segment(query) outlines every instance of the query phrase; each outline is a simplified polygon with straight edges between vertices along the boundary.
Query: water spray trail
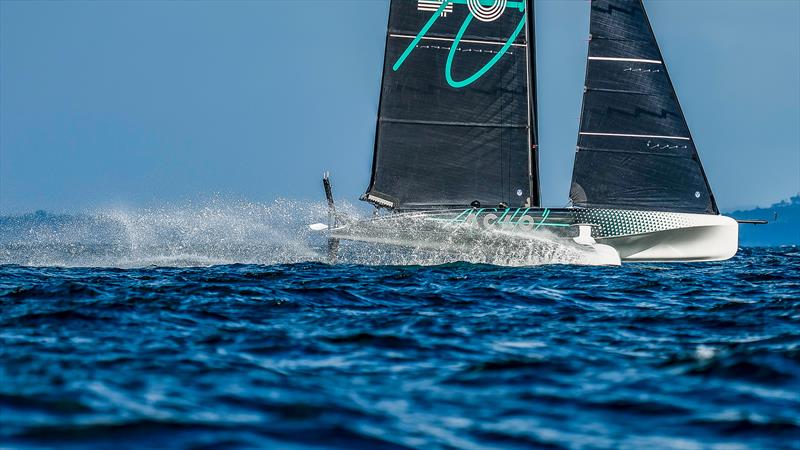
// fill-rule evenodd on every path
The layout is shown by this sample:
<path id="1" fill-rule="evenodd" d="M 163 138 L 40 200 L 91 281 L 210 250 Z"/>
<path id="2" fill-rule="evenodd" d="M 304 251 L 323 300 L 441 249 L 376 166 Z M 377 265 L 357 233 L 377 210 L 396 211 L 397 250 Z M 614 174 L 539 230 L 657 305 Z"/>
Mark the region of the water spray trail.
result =
<path id="1" fill-rule="evenodd" d="M 0 217 L 0 263 L 33 266 L 93 267 L 200 266 L 235 264 L 253 264 L 268 265 L 327 261 L 326 233 L 311 232 L 307 224 L 326 221 L 327 209 L 324 204 L 281 199 L 269 204 L 217 199 L 212 199 L 198 204 L 170 205 L 157 208 L 133 209 L 118 208 L 73 215 L 32 214 L 13 217 Z M 352 227 L 351 233 L 371 243 L 342 241 L 338 263 L 366 265 L 436 265 L 460 261 L 509 266 L 526 266 L 544 264 L 603 264 L 592 260 L 592 254 L 554 240 L 544 233 L 531 237 L 505 232 L 464 227 L 449 228 L 420 218 L 399 224 L 392 221 L 364 222 L 370 225 Z M 353 205 L 342 203 L 338 209 L 352 219 L 363 218 Z"/>

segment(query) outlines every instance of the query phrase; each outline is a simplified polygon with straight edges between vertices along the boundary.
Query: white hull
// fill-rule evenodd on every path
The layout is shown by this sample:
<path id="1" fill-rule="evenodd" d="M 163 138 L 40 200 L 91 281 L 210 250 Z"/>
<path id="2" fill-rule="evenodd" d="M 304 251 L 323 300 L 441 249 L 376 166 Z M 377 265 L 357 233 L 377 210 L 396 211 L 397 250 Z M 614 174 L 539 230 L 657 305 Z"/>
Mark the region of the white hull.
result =
<path id="1" fill-rule="evenodd" d="M 608 245 L 617 250 L 623 262 L 681 262 L 720 261 L 732 258 L 738 251 L 738 224 L 734 219 L 723 216 L 680 214 L 691 223 L 683 227 L 644 233 L 598 239 L 598 242 Z"/>
<path id="2" fill-rule="evenodd" d="M 392 215 L 356 222 L 331 230 L 331 237 L 338 239 L 390 244 L 406 247 L 446 249 L 466 249 L 492 245 L 498 234 L 469 233 L 469 230 L 492 229 L 519 241 L 536 239 L 578 245 L 593 252 L 607 254 L 616 250 L 621 262 L 691 262 L 728 260 L 738 251 L 738 223 L 729 217 L 714 215 L 644 211 L 597 209 L 571 209 L 553 210 L 528 208 L 523 211 L 511 209 L 466 210 L 462 212 L 422 212 Z"/>

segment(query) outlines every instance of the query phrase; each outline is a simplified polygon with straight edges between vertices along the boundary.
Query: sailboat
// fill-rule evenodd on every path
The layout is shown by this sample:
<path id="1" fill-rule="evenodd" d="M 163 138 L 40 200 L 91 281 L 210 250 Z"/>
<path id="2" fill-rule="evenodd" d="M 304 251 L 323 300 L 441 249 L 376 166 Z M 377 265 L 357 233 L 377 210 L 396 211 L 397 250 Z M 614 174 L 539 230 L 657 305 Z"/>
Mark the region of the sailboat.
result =
<path id="1" fill-rule="evenodd" d="M 726 260 L 734 256 L 738 248 L 738 223 L 720 214 L 642 0 L 592 0 L 585 86 L 568 208 L 542 207 L 539 183 L 539 157 L 534 0 L 391 0 L 371 181 L 362 199 L 386 213 L 352 222 L 332 212 L 328 230 L 333 247 L 342 239 L 399 244 L 404 236 L 415 244 L 451 245 L 435 234 L 472 227 L 510 232 L 522 238 L 543 233 L 597 250 L 611 250 L 623 261 L 678 262 Z M 324 180 L 330 207 L 334 208 L 328 176 Z"/>

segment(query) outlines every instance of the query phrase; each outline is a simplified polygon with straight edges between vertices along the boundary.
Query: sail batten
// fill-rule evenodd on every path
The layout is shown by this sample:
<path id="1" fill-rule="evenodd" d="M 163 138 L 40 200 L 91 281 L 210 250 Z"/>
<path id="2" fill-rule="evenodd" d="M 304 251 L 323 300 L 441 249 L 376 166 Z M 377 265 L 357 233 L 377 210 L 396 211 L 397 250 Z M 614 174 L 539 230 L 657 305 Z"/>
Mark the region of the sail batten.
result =
<path id="1" fill-rule="evenodd" d="M 581 132 L 578 134 L 585 136 L 595 136 L 618 137 L 640 138 L 657 139 L 672 139 L 685 140 L 689 141 L 692 139 L 690 137 L 676 136 L 647 135 L 631 134 L 609 133 L 587 132 Z"/>
<path id="2" fill-rule="evenodd" d="M 502 46 L 506 45 L 506 42 L 499 41 L 466 39 L 461 39 L 460 43 L 461 42 L 465 43 L 484 44 L 488 44 Z M 455 38 L 442 37 L 432 36 L 428 35 L 419 39 L 422 41 L 430 41 L 455 42 Z M 416 39 L 417 36 L 401 34 L 389 34 L 389 37 L 403 38 L 408 39 Z M 524 48 L 526 44 L 512 43 L 511 45 L 515 47 L 520 47 Z"/>
<path id="3" fill-rule="evenodd" d="M 688 126 L 641 0 L 591 0 L 590 37 L 581 121 L 570 198 L 575 206 L 718 214 L 718 209 L 701 164 Z"/>
<path id="4" fill-rule="evenodd" d="M 503 0 L 391 0 L 389 22 L 371 182 L 364 199 L 384 208 L 408 209 L 468 206 L 476 201 L 484 205 L 504 204 L 519 206 L 538 204 L 538 185 L 533 189 L 531 154 L 534 144 L 530 125 L 535 118 L 529 95 L 528 18 L 526 3 Z"/>
<path id="5" fill-rule="evenodd" d="M 488 124 L 477 122 L 449 122 L 435 121 L 415 120 L 393 119 L 384 118 L 386 119 L 380 119 L 380 122 L 391 123 L 398 123 L 439 126 L 452 126 L 475 127 L 506 128 L 523 128 L 527 129 L 527 125 L 521 124 L 501 124 L 503 125 Z"/>
<path id="6" fill-rule="evenodd" d="M 607 61 L 630 62 L 634 62 L 652 64 L 663 64 L 663 62 L 659 60 L 653 60 L 637 58 L 629 58 L 611 57 L 596 56 L 592 57 L 589 57 L 588 60 Z"/>

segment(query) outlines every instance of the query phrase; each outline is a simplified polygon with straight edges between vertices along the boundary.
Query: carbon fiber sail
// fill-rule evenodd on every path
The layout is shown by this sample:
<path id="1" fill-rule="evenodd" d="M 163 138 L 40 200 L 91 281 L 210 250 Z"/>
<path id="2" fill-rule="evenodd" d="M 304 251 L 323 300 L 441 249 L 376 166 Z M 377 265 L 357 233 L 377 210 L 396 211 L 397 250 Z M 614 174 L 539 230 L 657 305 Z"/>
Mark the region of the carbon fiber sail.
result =
<path id="1" fill-rule="evenodd" d="M 488 0 L 392 0 L 391 5 L 371 183 L 364 199 L 377 205 L 401 210 L 467 206 L 476 201 L 484 205 L 538 206 L 540 198 L 536 165 L 536 120 L 535 93 L 527 87 L 534 84 L 534 60 L 528 36 L 532 36 L 533 13 L 528 1 Z"/>
<path id="2" fill-rule="evenodd" d="M 718 209 L 700 161 L 691 135 L 641 0 L 591 0 L 590 38 L 581 122 L 570 197 L 574 206 L 718 214 Z"/>

